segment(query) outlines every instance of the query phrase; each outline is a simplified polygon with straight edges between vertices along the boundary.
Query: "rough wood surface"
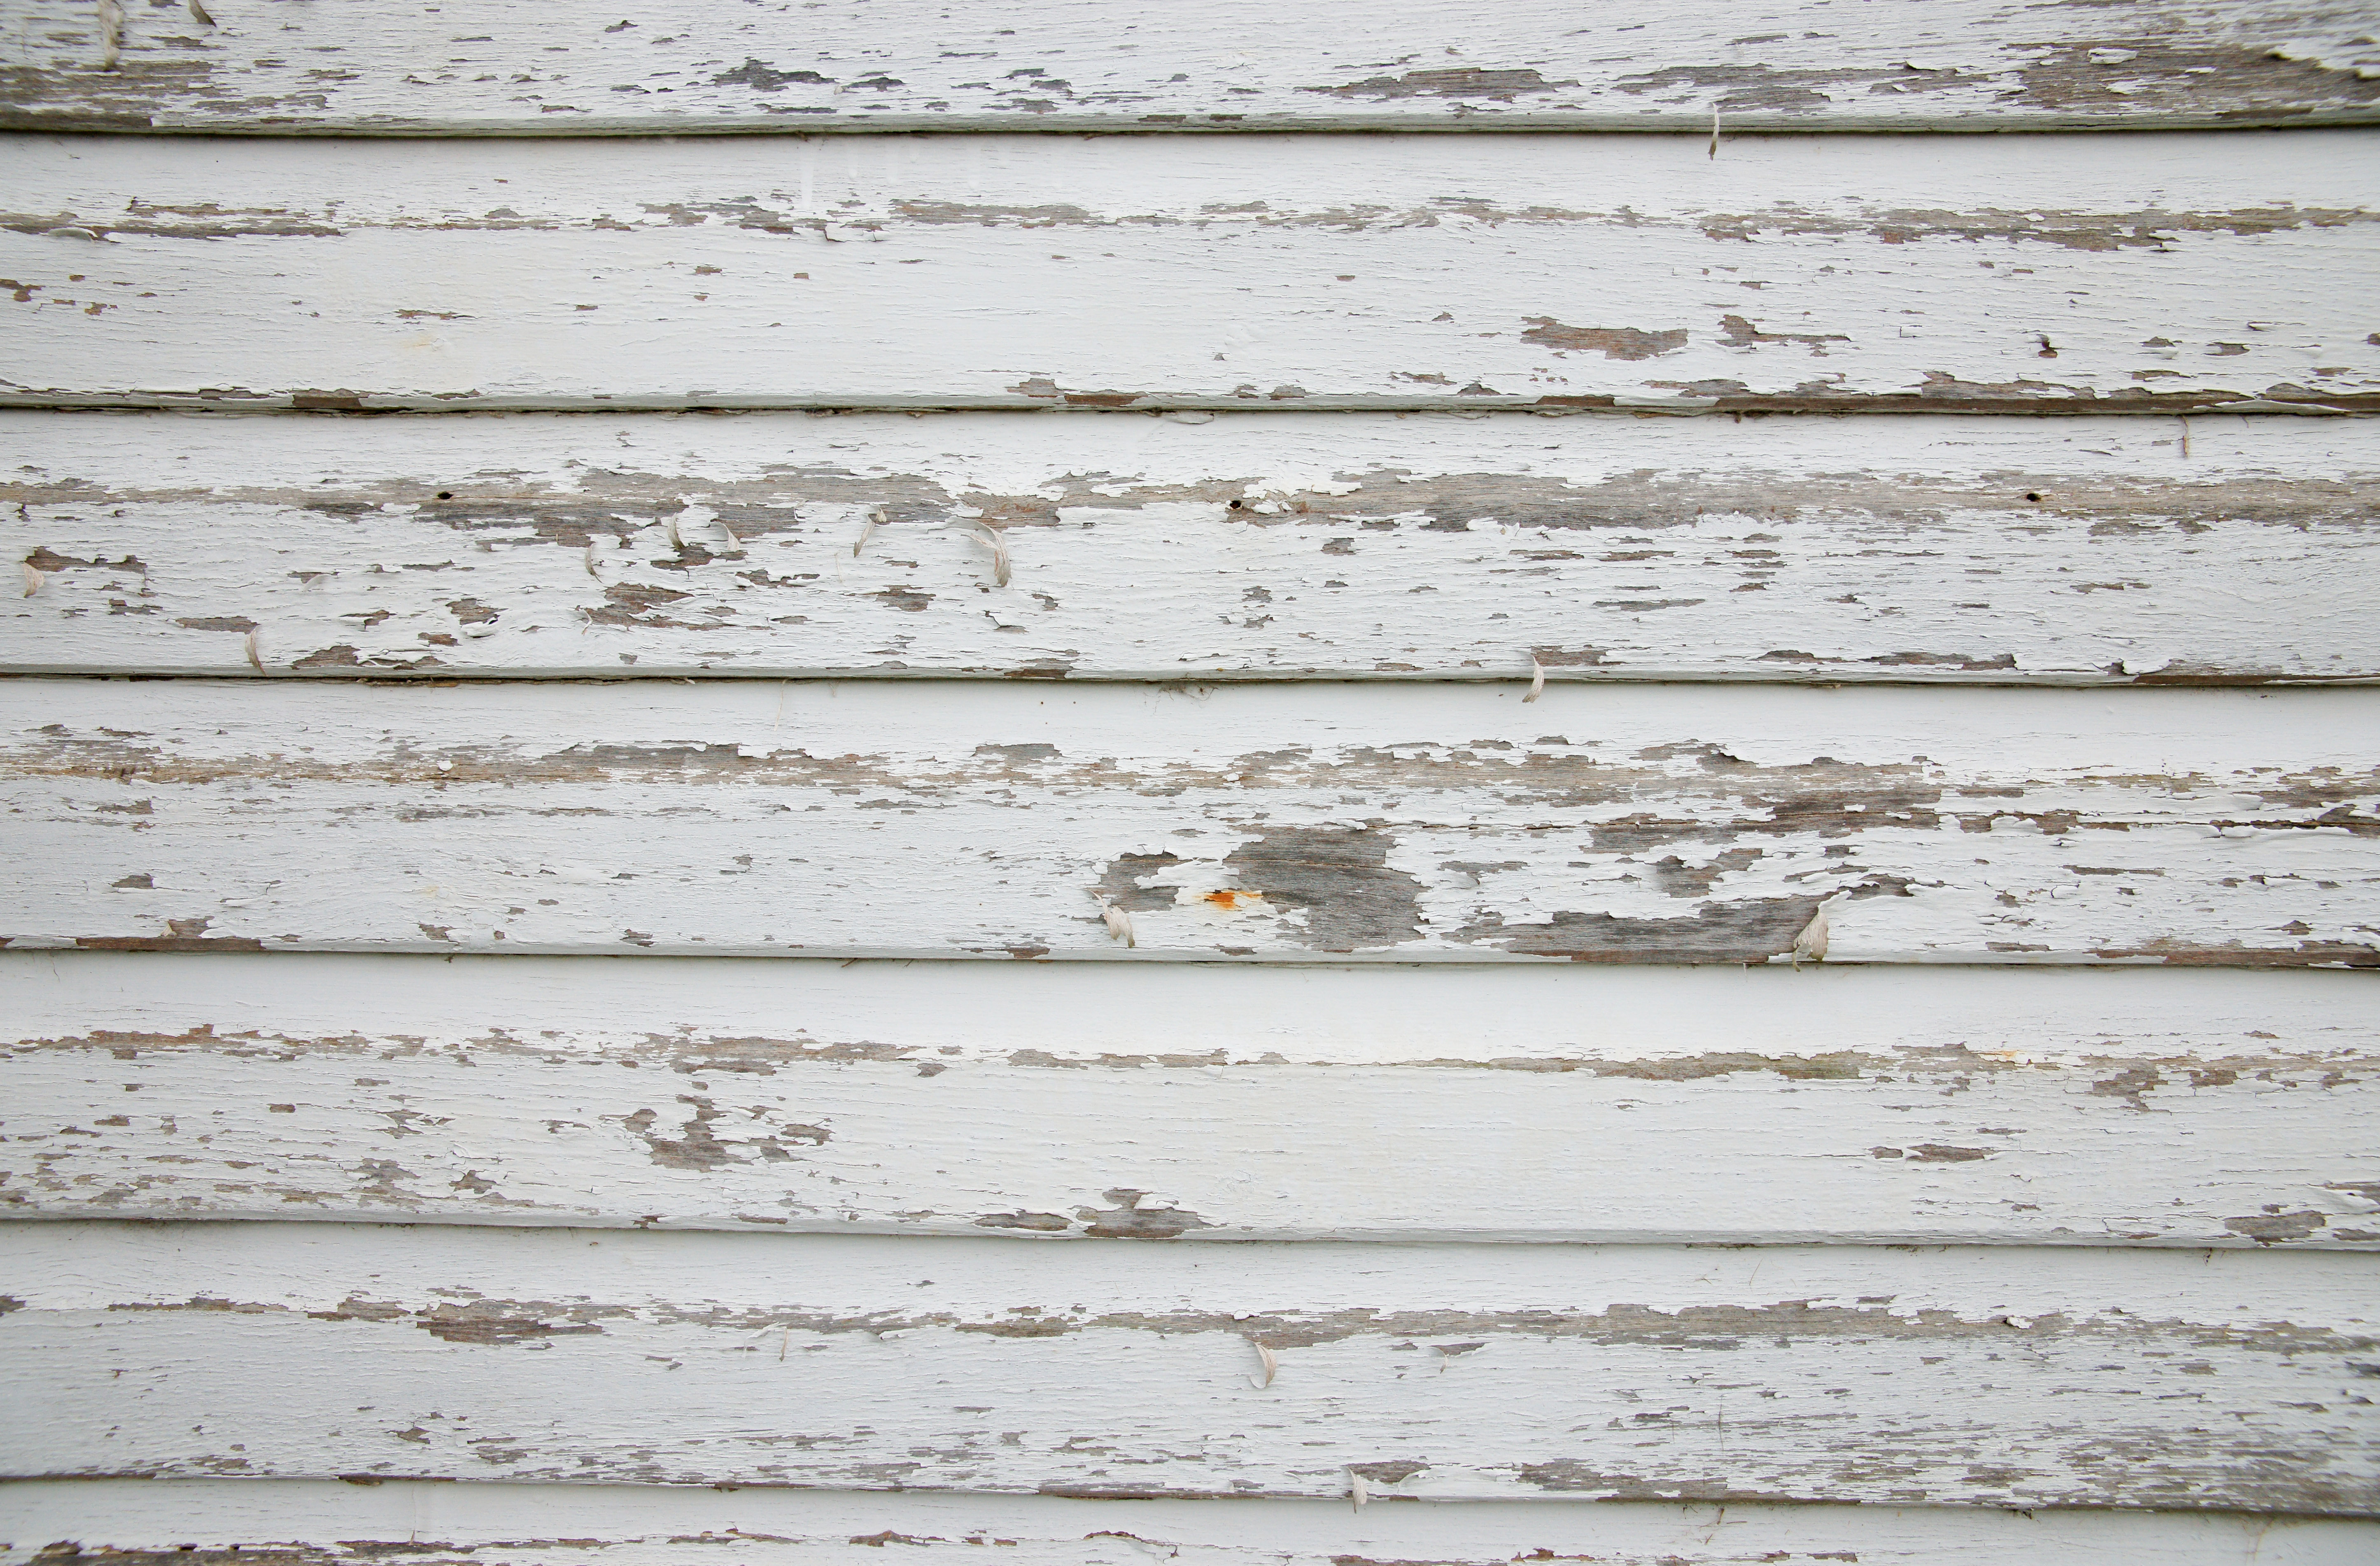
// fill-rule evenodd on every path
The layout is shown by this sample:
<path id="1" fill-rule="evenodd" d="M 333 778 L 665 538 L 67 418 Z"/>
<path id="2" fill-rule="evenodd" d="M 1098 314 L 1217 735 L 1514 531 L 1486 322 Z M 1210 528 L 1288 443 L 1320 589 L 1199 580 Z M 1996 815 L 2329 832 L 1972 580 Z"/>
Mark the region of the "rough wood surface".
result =
<path id="1" fill-rule="evenodd" d="M 2359 279 L 2380 266 L 2380 138 L 2338 131 L 2091 138 L 1770 138 L 1706 148 L 1687 138 L 889 138 L 405 142 L 18 137 L 0 236 L 0 310 L 14 310 L 4 400 L 18 405 L 370 407 L 1473 407 L 2111 412 L 2380 407 L 2380 346 Z"/>
<path id="2" fill-rule="evenodd" d="M 1024 682 L 370 684 L 0 682 L 0 789 L 14 864 L 6 940 L 20 947 L 716 953 L 1017 957 L 1783 962 L 1824 906 L 1834 960 L 2364 965 L 2374 962 L 2374 894 L 2380 882 L 2380 696 L 2364 690 L 2050 690 L 1617 686 L 1548 688 L 1361 684 L 1061 687 Z"/>
<path id="3" fill-rule="evenodd" d="M 1084 1495 L 1346 1498 L 1357 1478 L 1382 1496 L 2102 1506 L 2370 1515 L 2380 1509 L 2371 1259 L 2332 1255 L 1973 1249 L 1024 1245 L 976 1240 L 350 1227 L 346 1225 L 0 1224 L 0 1260 L 18 1306 L 0 1324 L 16 1417 L 0 1427 L 0 1472 L 24 1476 L 359 1476 L 814 1485 Z"/>
<path id="4" fill-rule="evenodd" d="M 1551 679 L 1687 678 L 2095 684 L 2380 678 L 2380 612 L 2368 587 L 2380 427 L 2359 419 L 1911 417 L 1727 420 L 1385 415 L 469 415 L 433 419 L 0 412 L 0 551 L 32 567 L 28 592 L 0 600 L 0 673 L 250 674 L 992 674 L 1023 677 L 1509 679 L 1538 663 Z M 985 528 L 1009 558 L 1003 587 Z"/>
<path id="5" fill-rule="evenodd" d="M 0 1209 L 17 1217 L 367 1218 L 499 1223 L 1205 1240 L 1293 1239 L 2380 1245 L 2380 1165 L 2370 1146 L 2379 1034 L 2361 976 L 2145 972 L 1329 969 L 495 958 L 11 953 L 0 959 Z"/>
<path id="6" fill-rule="evenodd" d="M 1680 6 L 1617 13 L 1525 0 L 1470 12 L 1415 0 L 1291 6 L 1220 0 L 1181 13 L 1102 0 L 995 0 L 955 8 L 912 0 L 734 6 L 649 0 L 615 20 L 613 11 L 504 0 L 453 0 L 435 7 L 355 2 L 333 9 L 262 0 L 151 0 L 110 9 L 85 0 L 7 0 L 0 14 L 12 67 L 0 76 L 0 124 L 40 128 L 565 135 L 627 132 L 1054 127 L 1130 129 L 1585 127 L 1707 131 L 1714 108 L 1743 127 L 1991 129 L 2187 124 L 2212 126 L 2369 122 L 2380 95 L 2373 11 L 2353 0 L 2017 4 L 2013 0 Z"/>
<path id="7" fill-rule="evenodd" d="M 2380 1542 L 2380 1524 L 2358 1520 L 2194 1513 L 1613 1501 L 1585 1508 L 1522 1501 L 1424 1505 L 1243 1499 L 1232 1503 L 945 1493 L 477 1483 L 185 1479 L 19 1481 L 0 1486 L 0 1562 L 48 1566 L 72 1544 L 77 1566 L 340 1566 L 399 1558 L 422 1566 L 881 1566 L 886 1558 L 1032 1566 L 1379 1566 L 1424 1559 L 1439 1566 L 1508 1566 L 1511 1561 L 1586 1560 L 1607 1566 L 1770 1566 L 1856 1560 L 1863 1566 L 2105 1566 L 2112 1560 L 2155 1560 L 2158 1566 L 2367 1566 Z"/>

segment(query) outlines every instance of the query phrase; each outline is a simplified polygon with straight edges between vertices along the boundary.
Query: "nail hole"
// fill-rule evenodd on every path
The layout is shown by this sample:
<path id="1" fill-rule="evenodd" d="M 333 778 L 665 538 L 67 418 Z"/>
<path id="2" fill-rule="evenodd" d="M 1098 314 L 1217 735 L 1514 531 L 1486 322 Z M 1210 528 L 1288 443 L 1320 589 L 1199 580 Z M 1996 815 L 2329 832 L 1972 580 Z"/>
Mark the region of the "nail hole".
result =
<path id="1" fill-rule="evenodd" d="M 2028 492 L 2025 495 L 2025 500 L 2030 503 L 2039 503 L 2042 497 L 2037 492 Z"/>
<path id="2" fill-rule="evenodd" d="M 442 501 L 453 499 L 452 492 L 442 491 L 436 492 L 435 498 Z"/>
<path id="3" fill-rule="evenodd" d="M 1234 499 L 1228 503 L 1228 509 L 1238 510 L 1245 508 L 1245 501 L 1238 499 Z"/>

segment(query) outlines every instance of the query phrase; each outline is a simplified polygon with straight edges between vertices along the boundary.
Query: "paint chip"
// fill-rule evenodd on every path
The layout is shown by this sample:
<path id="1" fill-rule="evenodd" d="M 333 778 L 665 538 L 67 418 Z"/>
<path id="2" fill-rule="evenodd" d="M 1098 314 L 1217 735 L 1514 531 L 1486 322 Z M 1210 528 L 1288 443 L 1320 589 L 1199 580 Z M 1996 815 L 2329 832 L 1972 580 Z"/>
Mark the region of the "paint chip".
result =
<path id="1" fill-rule="evenodd" d="M 1546 681 L 1546 669 L 1534 653 L 1531 658 L 1532 676 L 1529 690 L 1523 699 L 1525 705 L 1538 700 L 1544 692 Z"/>
<path id="2" fill-rule="evenodd" d="M 1102 920 L 1111 937 L 1122 941 L 1130 948 L 1137 947 L 1131 914 L 1102 898 L 1100 905 Z"/>
<path id="3" fill-rule="evenodd" d="M 1251 1385 L 1259 1390 L 1269 1388 L 1274 1380 L 1278 1367 L 1278 1357 L 1275 1352 L 1263 1344 L 1251 1342 L 1261 1365 L 1261 1377 L 1252 1376 L 1250 1379 Z"/>
<path id="4" fill-rule="evenodd" d="M 38 593 L 46 578 L 45 574 L 34 566 L 29 559 L 21 563 L 24 580 L 24 597 L 30 598 Z"/>
<path id="5" fill-rule="evenodd" d="M 1821 964 L 1826 958 L 1828 945 L 1828 925 L 1823 901 L 1814 913 L 1809 922 L 1795 937 L 1791 945 L 1792 965 L 1797 968 L 1803 959 Z"/>
<path id="6" fill-rule="evenodd" d="M 985 523 L 975 523 L 972 529 L 992 550 L 995 584 L 1003 588 L 1009 585 L 1011 578 L 1011 564 L 1008 551 L 1001 533 Z"/>
<path id="7" fill-rule="evenodd" d="M 244 648 L 247 661 L 258 674 L 265 673 L 261 658 L 258 631 L 251 629 L 245 634 Z"/>

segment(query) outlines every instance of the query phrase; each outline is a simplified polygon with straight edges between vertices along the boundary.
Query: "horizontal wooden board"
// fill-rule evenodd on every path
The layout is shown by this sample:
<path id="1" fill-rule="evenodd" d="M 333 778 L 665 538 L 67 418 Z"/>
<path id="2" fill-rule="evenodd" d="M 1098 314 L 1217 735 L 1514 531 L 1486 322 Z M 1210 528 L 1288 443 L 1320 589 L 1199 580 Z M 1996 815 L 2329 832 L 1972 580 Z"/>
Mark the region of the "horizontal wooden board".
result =
<path id="1" fill-rule="evenodd" d="M 1348 1498 L 1354 1487 L 1427 1499 L 1670 1499 L 2197 1508 L 2365 1516 L 2380 1509 L 2370 1258 L 2311 1254 L 1884 1249 L 1015 1245 L 996 1241 L 281 1225 L 0 1224 L 11 1310 L 0 1334 L 17 1417 L 0 1427 L 0 1471 L 16 1476 L 357 1476 L 791 1485 L 1102 1496 Z"/>
<path id="2" fill-rule="evenodd" d="M 0 684 L 0 806 L 7 814 L 15 885 L 5 938 L 21 947 L 717 953 L 1019 957 L 1781 962 L 1825 905 L 1835 960 L 2369 965 L 2380 867 L 2380 695 L 2365 690 L 2033 690 L 1622 686 L 1548 687 L 1356 684 L 1068 687 L 1017 682 L 658 682 L 455 686 L 18 680 Z"/>
<path id="3" fill-rule="evenodd" d="M 1416 1 L 1286 6 L 1225 0 L 1180 15 L 1104 0 L 993 0 L 955 9 L 913 0 L 743 6 L 725 12 L 695 0 L 653 0 L 616 21 L 609 11 L 500 0 L 452 0 L 433 9 L 360 0 L 331 13 L 261 0 L 152 0 L 110 12 L 76 0 L 11 0 L 0 12 L 12 55 L 3 125 L 54 128 L 509 134 L 1049 127 L 1126 129 L 1586 127 L 1707 130 L 1714 108 L 1746 127 L 1844 129 L 2362 123 L 2374 115 L 2380 66 L 2369 8 L 2357 4 L 2168 0 L 2122 6 L 1985 0 L 1722 6 L 1706 0 L 1657 12 L 1601 13 L 1533 0 L 1467 13 Z"/>
<path id="4" fill-rule="evenodd" d="M 1298 968 L 500 958 L 11 953 L 0 958 L 0 1209 L 17 1217 L 372 1218 L 461 1222 L 1198 1240 L 1297 1239 L 2380 1245 L 2380 1162 L 2370 1145 L 2380 1030 L 2360 975 L 2123 971 Z"/>
<path id="5" fill-rule="evenodd" d="M 1864 1566 L 2103 1566 L 2111 1560 L 2152 1560 L 2163 1566 L 2367 1566 L 2380 1540 L 2380 1524 L 2366 1520 L 2164 1512 L 1621 1502 L 1578 1507 L 1521 1501 L 1411 1505 L 1239 1499 L 1230 1503 L 744 1487 L 718 1490 L 638 1486 L 188 1479 L 18 1481 L 0 1487 L 1 1562 L 29 1566 L 69 1542 L 81 1566 L 237 1566 L 261 1559 L 278 1566 L 379 1561 L 396 1554 L 416 1566 L 879 1566 L 893 1546 L 905 1560 L 1034 1566 L 1375 1566 L 1423 1558 L 1440 1566 L 1505 1566 L 1512 1560 L 1585 1559 L 1609 1566 L 1771 1566 L 1855 1559 Z"/>
<path id="6" fill-rule="evenodd" d="M 917 675 L 1402 679 L 1645 678 L 2095 684 L 2380 678 L 2380 610 L 2368 588 L 2380 426 L 2356 419 L 1891 417 L 1711 421 L 1434 414 L 704 415 L 213 416 L 0 411 L 0 548 L 36 573 L 0 603 L 0 673 Z"/>
<path id="7" fill-rule="evenodd" d="M 2380 408 L 2380 346 L 2358 279 L 2380 268 L 2380 138 L 2338 130 L 2098 139 L 1775 138 L 1706 148 L 1682 138 L 831 138 L 812 140 L 401 142 L 18 137 L 0 237 L 0 308 L 14 310 L 4 400 L 14 405 L 371 407 L 1448 407 L 2096 411 Z"/>

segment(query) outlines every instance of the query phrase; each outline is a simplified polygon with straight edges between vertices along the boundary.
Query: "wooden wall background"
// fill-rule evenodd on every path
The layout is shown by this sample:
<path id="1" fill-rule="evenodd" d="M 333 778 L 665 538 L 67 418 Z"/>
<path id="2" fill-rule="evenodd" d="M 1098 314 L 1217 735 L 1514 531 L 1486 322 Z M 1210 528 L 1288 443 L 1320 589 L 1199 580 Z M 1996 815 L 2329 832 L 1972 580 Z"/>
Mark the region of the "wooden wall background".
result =
<path id="1" fill-rule="evenodd" d="M 614 13 L 496 0 L 0 0 L 0 530 L 23 576 L 0 619 L 0 1550 L 9 1561 L 877 1562 L 888 1555 L 1029 1562 L 2356 1562 L 2380 1550 L 2380 1163 L 2372 1145 L 2380 902 L 2380 619 L 2369 584 L 2380 444 L 2380 14 L 2365 0 L 1831 0 L 1746 6 L 1009 3 L 644 4 Z"/>

